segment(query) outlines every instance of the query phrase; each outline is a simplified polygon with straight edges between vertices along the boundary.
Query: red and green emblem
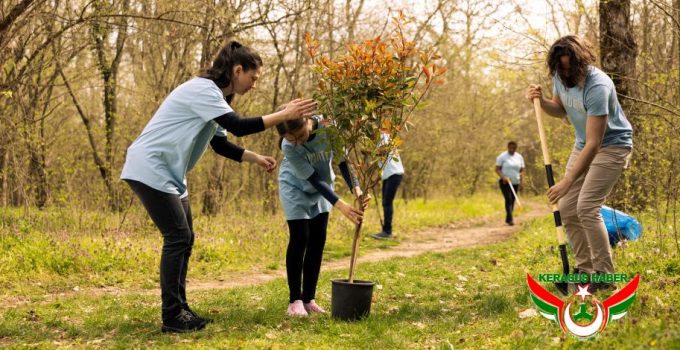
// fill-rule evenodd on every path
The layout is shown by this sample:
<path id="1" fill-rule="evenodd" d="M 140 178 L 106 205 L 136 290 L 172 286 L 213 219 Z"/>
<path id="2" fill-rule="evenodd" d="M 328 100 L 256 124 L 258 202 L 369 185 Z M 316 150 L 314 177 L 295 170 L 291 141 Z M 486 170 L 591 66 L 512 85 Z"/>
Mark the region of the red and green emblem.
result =
<path id="1" fill-rule="evenodd" d="M 557 323 L 565 333 L 568 333 L 580 339 L 588 339 L 595 336 L 604 330 L 610 321 L 622 318 L 627 312 L 635 298 L 640 279 L 639 274 L 622 289 L 602 302 L 593 297 L 588 291 L 589 286 L 578 286 L 578 292 L 573 294 L 580 297 L 582 301 L 579 305 L 579 312 L 572 314 L 573 301 L 565 302 L 545 289 L 527 273 L 527 282 L 529 286 L 532 300 L 541 315 Z M 594 314 L 587 313 L 588 304 L 584 301 L 590 296 L 590 303 L 594 309 Z"/>

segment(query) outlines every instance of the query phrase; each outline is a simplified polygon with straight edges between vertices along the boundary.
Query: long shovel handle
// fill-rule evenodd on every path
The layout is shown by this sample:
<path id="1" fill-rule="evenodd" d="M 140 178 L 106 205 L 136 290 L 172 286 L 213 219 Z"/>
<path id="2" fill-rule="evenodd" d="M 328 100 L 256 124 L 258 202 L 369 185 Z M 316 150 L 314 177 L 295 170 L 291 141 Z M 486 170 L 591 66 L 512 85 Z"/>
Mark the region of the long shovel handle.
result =
<path id="1" fill-rule="evenodd" d="M 539 98 L 534 98 L 533 101 L 534 109 L 538 127 L 546 174 L 549 187 L 554 186 L 555 182 L 546 140 L 545 132 L 542 117 L 542 110 Z M 552 207 L 556 230 L 563 270 L 563 274 L 567 275 L 570 273 L 568 257 L 566 249 L 566 243 L 565 234 L 563 229 L 559 210 L 556 204 L 552 203 Z M 556 288 L 564 295 L 568 295 L 568 284 L 561 282 L 555 284 Z"/>
<path id="2" fill-rule="evenodd" d="M 550 187 L 554 186 L 555 184 L 552 166 L 550 156 L 548 150 L 542 116 L 542 111 L 539 98 L 535 98 L 533 101 L 534 109 L 538 127 L 544 162 L 548 185 Z M 563 246 L 566 242 L 565 235 L 562 226 L 561 218 L 559 210 L 556 204 L 552 203 L 552 207 L 557 233 L 558 243 Z"/>
<path id="3" fill-rule="evenodd" d="M 510 181 L 509 186 L 510 187 L 512 194 L 513 194 L 516 201 L 518 205 L 519 206 L 521 207 L 522 205 L 518 196 L 514 188 L 512 183 Z"/>

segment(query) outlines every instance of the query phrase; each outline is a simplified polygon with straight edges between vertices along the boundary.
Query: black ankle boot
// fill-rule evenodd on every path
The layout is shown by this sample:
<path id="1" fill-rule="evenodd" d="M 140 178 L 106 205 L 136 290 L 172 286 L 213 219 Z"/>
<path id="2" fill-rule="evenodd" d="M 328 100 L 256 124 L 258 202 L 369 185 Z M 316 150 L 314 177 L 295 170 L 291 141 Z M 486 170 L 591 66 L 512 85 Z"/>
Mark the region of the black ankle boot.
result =
<path id="1" fill-rule="evenodd" d="M 168 332 L 179 333 L 183 333 L 197 331 L 205 327 L 205 321 L 199 319 L 189 312 L 187 310 L 181 309 L 178 315 L 167 321 L 163 321 L 162 332 L 164 333 Z"/>
<path id="2" fill-rule="evenodd" d="M 214 321 L 210 318 L 202 317 L 200 316 L 190 308 L 188 304 L 184 304 L 183 303 L 182 308 L 187 311 L 191 314 L 196 318 L 205 322 L 206 324 L 211 323 Z"/>

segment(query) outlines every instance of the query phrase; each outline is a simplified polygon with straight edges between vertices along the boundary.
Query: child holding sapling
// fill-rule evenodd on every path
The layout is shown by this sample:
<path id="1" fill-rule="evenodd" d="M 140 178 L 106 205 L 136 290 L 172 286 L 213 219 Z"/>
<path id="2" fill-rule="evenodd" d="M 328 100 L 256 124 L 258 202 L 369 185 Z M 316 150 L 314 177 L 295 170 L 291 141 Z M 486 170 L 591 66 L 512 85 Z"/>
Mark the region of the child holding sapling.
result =
<path id="1" fill-rule="evenodd" d="M 368 202 L 366 197 L 362 209 L 356 209 L 338 197 L 333 190 L 333 183 L 335 176 L 332 169 L 333 152 L 328 143 L 328 136 L 319 130 L 324 128 L 323 118 L 319 116 L 287 121 L 277 125 L 277 130 L 281 138 L 280 144 L 284 157 L 279 170 L 279 195 L 286 217 L 290 233 L 290 238 L 286 256 L 286 266 L 290 296 L 287 313 L 291 316 L 306 316 L 310 313 L 322 313 L 326 312 L 315 302 L 315 295 L 325 242 L 329 212 L 333 206 L 356 225 L 363 220 L 363 212 Z M 358 183 L 352 176 L 346 162 L 342 161 L 339 166 L 344 179 L 354 194 L 360 196 L 362 192 L 359 186 L 352 186 Z"/>

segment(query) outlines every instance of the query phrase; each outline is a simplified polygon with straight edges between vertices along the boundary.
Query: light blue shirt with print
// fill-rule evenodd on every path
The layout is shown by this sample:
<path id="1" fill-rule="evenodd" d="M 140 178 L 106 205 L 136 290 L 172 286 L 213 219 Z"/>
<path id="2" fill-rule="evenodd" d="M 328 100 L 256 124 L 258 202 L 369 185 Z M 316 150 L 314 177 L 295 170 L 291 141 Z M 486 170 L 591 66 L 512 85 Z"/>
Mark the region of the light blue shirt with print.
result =
<path id="1" fill-rule="evenodd" d="M 496 160 L 496 166 L 501 167 L 501 173 L 506 177 L 510 178 L 512 184 L 519 185 L 520 181 L 520 172 L 525 166 L 523 158 L 517 151 L 512 156 L 506 151 L 498 156 Z"/>
<path id="2" fill-rule="evenodd" d="M 138 137 L 127 150 L 126 160 L 120 178 L 142 182 L 148 186 L 163 192 L 186 196 L 187 192 L 186 175 L 195 165 L 205 151 L 210 141 L 214 135 L 226 136 L 226 131 L 211 119 L 233 111 L 224 98 L 222 92 L 212 80 L 197 77 L 186 82 L 174 89 L 166 98 Z"/>
<path id="3" fill-rule="evenodd" d="M 601 147 L 612 146 L 618 146 L 631 148 L 633 144 L 632 140 L 633 134 L 632 126 L 626 118 L 618 100 L 614 84 L 610 77 L 599 69 L 593 66 L 589 66 L 583 88 L 579 87 L 566 88 L 557 75 L 553 78 L 553 93 L 559 97 L 568 115 L 569 120 L 575 129 L 575 147 L 580 150 L 585 146 L 586 134 L 586 120 L 588 116 L 608 116 L 606 129 Z"/>
<path id="4" fill-rule="evenodd" d="M 322 213 L 330 212 L 332 205 L 306 180 L 316 171 L 322 180 L 333 187 L 335 176 L 332 166 L 333 153 L 328 143 L 326 134 L 318 131 L 324 128 L 321 118 L 314 116 L 314 120 L 318 123 L 317 132 L 312 140 L 300 145 L 295 145 L 284 139 L 282 143 L 282 149 L 284 156 L 279 169 L 279 195 L 285 215 L 287 220 L 311 219 Z"/>

